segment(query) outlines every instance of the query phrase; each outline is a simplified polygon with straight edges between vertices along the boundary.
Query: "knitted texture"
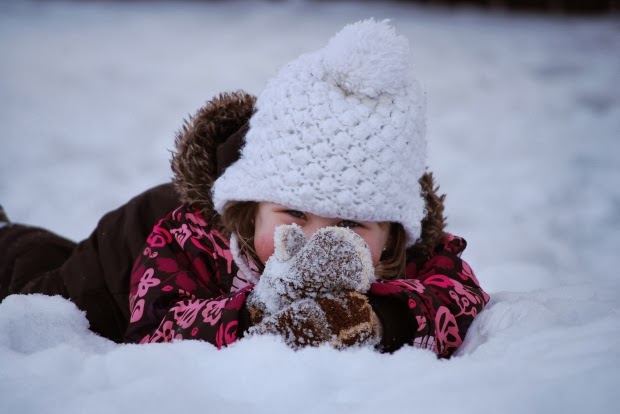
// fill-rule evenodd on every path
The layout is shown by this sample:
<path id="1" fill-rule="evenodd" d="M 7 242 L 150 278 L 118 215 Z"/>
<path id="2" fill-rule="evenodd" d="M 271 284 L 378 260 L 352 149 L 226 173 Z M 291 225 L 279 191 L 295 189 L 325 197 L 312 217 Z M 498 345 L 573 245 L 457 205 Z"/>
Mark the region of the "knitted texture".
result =
<path id="1" fill-rule="evenodd" d="M 326 227 L 319 230 L 307 241 L 298 224 L 277 226 L 274 237 L 275 251 L 266 264 L 265 270 L 246 302 L 254 326 L 247 331 L 249 335 L 272 334 L 281 336 L 287 344 L 296 349 L 305 346 L 317 346 L 326 342 L 337 348 L 344 348 L 349 346 L 374 345 L 380 340 L 378 322 L 365 294 L 375 279 L 370 251 L 362 238 L 350 229 L 337 227 Z"/>
<path id="2" fill-rule="evenodd" d="M 408 40 L 397 34 L 387 21 L 366 20 L 347 26 L 333 37 L 325 48 L 301 56 L 284 67 L 268 83 L 256 102 L 256 111 L 250 120 L 250 127 L 240 159 L 226 170 L 213 186 L 214 206 L 220 214 L 228 201 L 269 201 L 325 217 L 336 217 L 360 221 L 398 222 L 404 225 L 410 247 L 418 238 L 424 213 L 424 203 L 418 182 L 426 167 L 425 116 L 425 97 L 412 73 L 412 65 Z"/>
<path id="3" fill-rule="evenodd" d="M 354 291 L 344 291 L 333 294 L 329 294 L 317 299 L 301 299 L 287 306 L 282 310 L 265 318 L 259 323 L 249 328 L 248 335 L 260 335 L 269 334 L 281 336 L 287 345 L 294 349 L 298 349 L 308 346 L 318 346 L 326 343 L 338 349 L 343 349 L 356 346 L 375 346 L 380 340 L 378 323 L 366 296 Z"/>
<path id="4" fill-rule="evenodd" d="M 337 227 L 327 227 L 319 229 L 308 241 L 297 224 L 277 226 L 274 237 L 275 252 L 266 263 L 265 269 L 248 302 L 251 307 L 261 308 L 263 313 L 272 314 L 297 300 L 307 298 L 316 298 L 324 294 L 345 291 L 355 291 L 361 293 L 366 293 L 375 279 L 370 251 L 362 238 L 350 229 Z"/>

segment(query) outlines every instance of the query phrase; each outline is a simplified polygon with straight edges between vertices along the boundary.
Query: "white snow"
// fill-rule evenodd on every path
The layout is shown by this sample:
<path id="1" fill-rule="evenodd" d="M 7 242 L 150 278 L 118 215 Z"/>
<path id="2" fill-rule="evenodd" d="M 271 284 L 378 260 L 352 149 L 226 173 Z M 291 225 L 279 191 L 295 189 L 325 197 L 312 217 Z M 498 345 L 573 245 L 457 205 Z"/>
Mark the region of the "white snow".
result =
<path id="1" fill-rule="evenodd" d="M 428 91 L 431 164 L 447 200 L 449 230 L 469 240 L 465 255 L 493 300 L 477 319 L 456 358 L 440 362 L 429 352 L 408 348 L 387 356 L 364 350 L 338 352 L 325 347 L 292 352 L 274 338 L 250 338 L 220 352 L 209 344 L 191 341 L 159 345 L 117 345 L 89 333 L 84 317 L 72 304 L 58 298 L 12 296 L 0 304 L 0 413 L 222 412 L 366 413 L 389 412 L 612 413 L 620 406 L 620 286 L 617 262 L 620 234 L 620 26 L 616 18 L 543 17 L 383 3 L 273 2 L 160 3 L 13 1 L 0 3 L 0 202 L 13 220 L 43 226 L 75 239 L 87 237 L 101 215 L 146 188 L 169 179 L 168 153 L 181 120 L 218 92 L 242 88 L 256 94 L 278 67 L 301 53 L 319 48 L 346 23 L 370 17 L 392 19 L 398 31 L 410 39 L 418 74 Z"/>

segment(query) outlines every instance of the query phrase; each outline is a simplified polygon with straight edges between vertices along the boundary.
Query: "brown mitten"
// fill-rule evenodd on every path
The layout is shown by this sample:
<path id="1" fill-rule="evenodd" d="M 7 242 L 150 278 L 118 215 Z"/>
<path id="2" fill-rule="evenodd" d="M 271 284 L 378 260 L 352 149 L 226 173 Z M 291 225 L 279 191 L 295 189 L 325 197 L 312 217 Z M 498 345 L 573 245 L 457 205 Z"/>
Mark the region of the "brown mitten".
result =
<path id="1" fill-rule="evenodd" d="M 248 301 L 249 306 L 253 315 L 272 315 L 298 300 L 309 298 L 313 299 L 325 294 L 346 291 L 366 293 L 375 278 L 371 255 L 367 245 L 362 238 L 350 229 L 338 227 L 328 227 L 318 230 L 307 242 L 300 227 L 294 224 L 277 227 L 274 236 L 275 252 L 267 262 L 263 273 Z"/>
<path id="2" fill-rule="evenodd" d="M 282 336 L 287 344 L 295 349 L 307 346 L 316 346 L 327 343 L 338 349 L 353 346 L 373 346 L 380 341 L 380 325 L 376 316 L 368 303 L 366 296 L 354 291 L 346 291 L 328 295 L 315 299 L 305 298 L 294 302 L 275 314 L 268 316 L 258 324 L 248 330 L 249 335 L 264 334 L 273 334 Z"/>

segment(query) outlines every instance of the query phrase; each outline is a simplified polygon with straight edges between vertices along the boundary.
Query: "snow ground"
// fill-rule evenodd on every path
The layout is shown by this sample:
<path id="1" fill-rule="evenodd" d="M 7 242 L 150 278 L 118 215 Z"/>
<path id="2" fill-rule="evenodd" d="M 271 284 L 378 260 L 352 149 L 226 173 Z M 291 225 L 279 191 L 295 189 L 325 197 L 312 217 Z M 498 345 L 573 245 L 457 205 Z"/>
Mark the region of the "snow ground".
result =
<path id="1" fill-rule="evenodd" d="M 614 412 L 620 401 L 616 388 L 620 385 L 620 284 L 616 265 L 620 231 L 620 23 L 615 18 L 562 18 L 438 9 L 403 4 L 302 2 L 124 3 L 11 1 L 0 5 L 0 201 L 14 221 L 40 225 L 77 240 L 88 235 L 101 215 L 146 188 L 169 179 L 168 153 L 181 120 L 218 92 L 239 89 L 257 93 L 278 67 L 301 53 L 318 48 L 344 24 L 367 17 L 391 18 L 399 31 L 410 38 L 419 76 L 428 91 L 431 166 L 448 198 L 449 231 L 466 237 L 470 246 L 465 254 L 493 301 L 474 323 L 458 356 L 441 362 L 425 351 L 406 348 L 391 356 L 364 351 L 338 352 L 324 348 L 293 353 L 271 338 L 255 338 L 218 352 L 208 344 L 192 342 L 147 346 L 118 346 L 88 333 L 84 317 L 68 302 L 55 298 L 14 296 L 0 304 L 0 412 L 168 412 L 172 410 L 223 412 L 452 412 Z"/>

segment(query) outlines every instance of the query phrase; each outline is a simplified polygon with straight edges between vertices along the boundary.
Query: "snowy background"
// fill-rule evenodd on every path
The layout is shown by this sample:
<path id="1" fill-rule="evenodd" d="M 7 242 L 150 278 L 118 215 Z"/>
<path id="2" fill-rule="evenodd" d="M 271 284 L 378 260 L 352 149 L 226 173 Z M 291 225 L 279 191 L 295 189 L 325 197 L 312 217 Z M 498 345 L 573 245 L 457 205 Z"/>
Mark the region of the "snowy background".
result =
<path id="1" fill-rule="evenodd" d="M 429 352 L 406 348 L 393 355 L 381 355 L 365 350 L 338 352 L 325 348 L 292 352 L 272 338 L 253 338 L 221 351 L 201 342 L 140 346 L 119 346 L 89 333 L 85 319 L 71 303 L 57 298 L 12 296 L 0 304 L 0 413 L 220 412 L 326 412 L 434 412 L 485 413 L 614 412 L 620 405 L 620 277 L 617 264 L 620 244 L 620 23 L 616 17 L 576 18 L 505 14 L 462 9 L 438 9 L 404 4 L 309 2 L 124 3 L 3 1 L 0 6 L 0 199 L 12 220 L 43 226 L 76 240 L 87 237 L 102 214 L 144 190 L 170 178 L 169 151 L 180 122 L 218 92 L 242 89 L 257 94 L 277 68 L 301 53 L 319 48 L 346 23 L 369 17 L 391 18 L 398 31 L 410 38 L 418 73 L 428 92 L 431 165 L 447 197 L 448 230 L 469 240 L 465 255 L 493 300 L 474 323 L 457 357 L 440 362 Z"/>

